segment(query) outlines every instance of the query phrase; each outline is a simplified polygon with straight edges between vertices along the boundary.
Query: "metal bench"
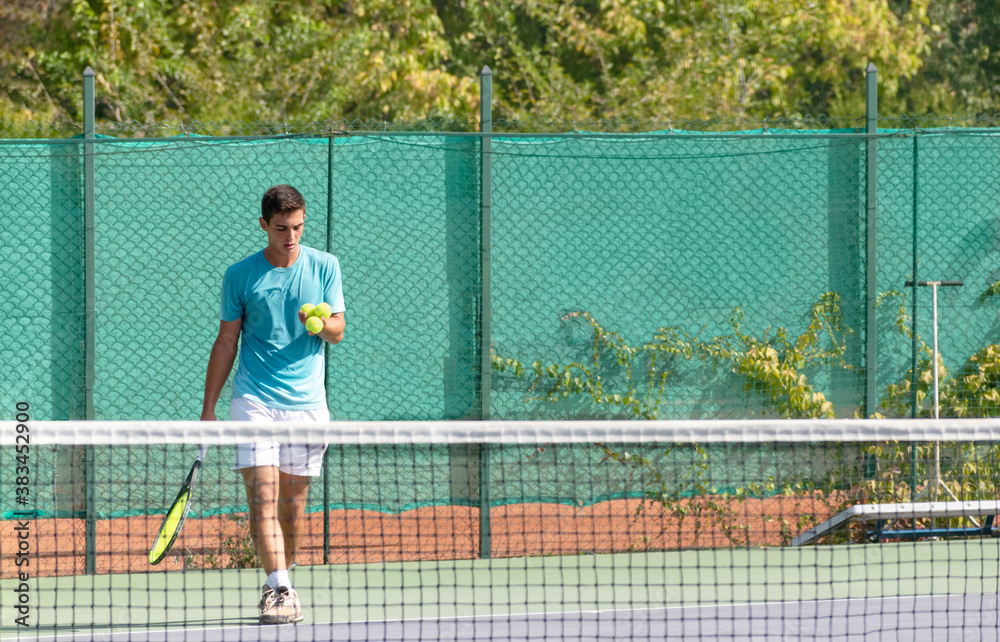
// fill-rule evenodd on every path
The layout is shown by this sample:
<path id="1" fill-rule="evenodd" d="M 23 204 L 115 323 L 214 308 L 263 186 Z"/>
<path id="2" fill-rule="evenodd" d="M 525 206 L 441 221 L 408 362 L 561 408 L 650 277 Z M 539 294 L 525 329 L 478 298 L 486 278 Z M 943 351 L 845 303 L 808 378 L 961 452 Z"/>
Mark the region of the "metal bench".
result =
<path id="1" fill-rule="evenodd" d="M 811 543 L 829 534 L 853 520 L 879 523 L 869 536 L 872 541 L 880 541 L 884 539 L 912 539 L 928 537 L 982 536 L 994 534 L 994 517 L 1000 510 L 1000 501 L 950 501 L 946 502 L 933 502 L 856 505 L 793 538 L 790 545 L 797 546 Z M 940 528 L 885 531 L 884 524 L 888 521 L 904 519 L 969 517 L 988 516 L 981 526 L 970 528 Z"/>

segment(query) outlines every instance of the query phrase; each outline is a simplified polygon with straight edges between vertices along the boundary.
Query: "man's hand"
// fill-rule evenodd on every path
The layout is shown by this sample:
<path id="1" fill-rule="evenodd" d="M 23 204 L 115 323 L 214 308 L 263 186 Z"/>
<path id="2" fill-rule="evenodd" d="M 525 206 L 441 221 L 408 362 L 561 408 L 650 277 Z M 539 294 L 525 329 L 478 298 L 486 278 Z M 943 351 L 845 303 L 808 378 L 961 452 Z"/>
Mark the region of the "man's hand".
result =
<path id="1" fill-rule="evenodd" d="M 321 319 L 323 323 L 323 327 L 318 333 L 308 332 L 310 336 L 318 336 L 322 339 L 332 344 L 337 344 L 342 340 L 345 326 L 344 312 L 332 314 L 330 317 Z M 299 310 L 299 320 L 304 326 L 309 316 Z"/>

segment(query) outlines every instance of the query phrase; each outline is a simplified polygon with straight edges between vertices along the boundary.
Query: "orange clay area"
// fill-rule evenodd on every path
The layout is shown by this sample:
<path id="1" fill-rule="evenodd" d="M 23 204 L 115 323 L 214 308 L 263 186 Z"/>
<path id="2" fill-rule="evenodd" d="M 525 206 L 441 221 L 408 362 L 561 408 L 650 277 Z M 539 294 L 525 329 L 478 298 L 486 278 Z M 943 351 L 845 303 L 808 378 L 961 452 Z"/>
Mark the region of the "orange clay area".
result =
<path id="1" fill-rule="evenodd" d="M 776 546 L 787 542 L 788 537 L 833 515 L 829 499 L 778 496 L 766 499 L 701 498 L 682 501 L 670 509 L 640 500 L 616 500 L 585 507 L 550 504 L 518 504 L 491 509 L 491 557 L 507 557 L 746 546 Z M 330 511 L 330 563 L 336 564 L 479 558 L 479 511 L 475 508 L 451 506 L 424 507 L 396 515 L 360 510 Z M 228 515 L 201 519 L 188 519 L 178 540 L 161 564 L 153 566 L 148 563 L 148 549 L 162 522 L 162 516 L 141 516 L 98 521 L 97 527 L 97 573 L 134 573 L 230 567 L 234 556 L 249 549 L 245 515 Z M 85 572 L 85 533 L 82 519 L 41 519 L 27 521 L 28 569 L 32 577 L 77 575 Z M 295 562 L 302 565 L 323 564 L 323 513 L 308 514 L 307 534 Z M 16 520 L 0 522 L 0 577 L 15 577 L 19 541 Z"/>

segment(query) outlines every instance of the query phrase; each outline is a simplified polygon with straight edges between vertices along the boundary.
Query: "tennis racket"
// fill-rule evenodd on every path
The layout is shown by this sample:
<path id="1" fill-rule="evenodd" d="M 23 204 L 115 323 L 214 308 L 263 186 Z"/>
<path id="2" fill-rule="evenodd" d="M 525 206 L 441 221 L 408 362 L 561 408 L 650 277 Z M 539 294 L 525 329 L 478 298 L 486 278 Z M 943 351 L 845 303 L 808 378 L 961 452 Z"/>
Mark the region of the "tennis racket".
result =
<path id="1" fill-rule="evenodd" d="M 190 507 L 192 488 L 197 479 L 198 474 L 208 446 L 200 446 L 198 455 L 180 491 L 168 511 L 150 550 L 149 555 L 149 564 L 156 565 L 161 561 L 173 545 L 182 528 Z"/>

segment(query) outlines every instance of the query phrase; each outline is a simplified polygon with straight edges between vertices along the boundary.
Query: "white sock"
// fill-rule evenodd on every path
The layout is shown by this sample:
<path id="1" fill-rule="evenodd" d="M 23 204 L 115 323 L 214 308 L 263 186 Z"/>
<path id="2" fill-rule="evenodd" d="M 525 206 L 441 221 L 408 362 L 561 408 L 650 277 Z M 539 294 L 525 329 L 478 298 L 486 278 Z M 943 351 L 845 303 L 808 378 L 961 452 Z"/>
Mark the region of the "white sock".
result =
<path id="1" fill-rule="evenodd" d="M 283 586 L 291 590 L 292 586 L 289 575 L 288 570 L 276 570 L 267 577 L 265 584 L 273 589 Z"/>

